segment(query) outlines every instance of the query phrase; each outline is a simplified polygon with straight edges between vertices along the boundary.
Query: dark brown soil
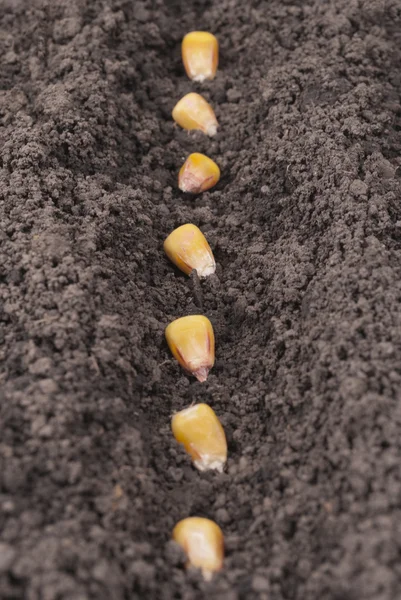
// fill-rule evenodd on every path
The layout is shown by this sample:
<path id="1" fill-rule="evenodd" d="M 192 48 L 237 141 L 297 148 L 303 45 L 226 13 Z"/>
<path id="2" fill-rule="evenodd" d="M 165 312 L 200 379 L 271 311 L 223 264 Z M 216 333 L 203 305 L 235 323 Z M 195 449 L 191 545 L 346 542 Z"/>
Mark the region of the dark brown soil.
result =
<path id="1" fill-rule="evenodd" d="M 249 600 L 393 600 L 401 597 L 401 31 L 401 0 L 218 0 L 63 0 L 0 0 L 1 155 L 0 310 L 1 395 L 0 418 L 0 592 L 1 600 Z M 203 311 L 215 325 L 218 361 L 207 383 L 201 384 L 183 374 L 168 352 L 162 331 L 171 319 L 198 311 L 191 280 L 173 268 L 162 253 L 162 241 L 172 229 L 185 222 L 197 223 L 207 235 L 218 262 L 217 274 L 203 283 Z M 169 415 L 197 400 L 210 403 L 223 421 L 230 445 L 226 474 L 199 474 L 172 438 Z M 174 523 L 188 515 L 205 515 L 218 521 L 226 536 L 226 568 L 208 585 L 195 572 L 184 570 L 182 555 L 169 540 Z M 179 54 L 181 37 L 192 28 L 215 31 L 221 43 L 221 66 L 216 80 L 201 87 L 186 79 Z M 202 91 L 215 108 L 221 126 L 215 139 L 184 132 L 172 124 L 171 111 L 177 99 L 190 90 Z M 196 199 L 184 198 L 175 185 L 178 169 L 190 151 L 206 152 L 220 164 L 223 175 L 218 187 Z"/>

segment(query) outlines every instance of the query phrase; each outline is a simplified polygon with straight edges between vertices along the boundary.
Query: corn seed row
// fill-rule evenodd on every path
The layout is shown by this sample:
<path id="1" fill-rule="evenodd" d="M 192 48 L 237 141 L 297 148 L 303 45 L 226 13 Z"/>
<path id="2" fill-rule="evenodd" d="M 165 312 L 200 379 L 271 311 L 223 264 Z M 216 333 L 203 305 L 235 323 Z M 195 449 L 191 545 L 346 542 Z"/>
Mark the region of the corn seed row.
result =
<path id="1" fill-rule="evenodd" d="M 192 459 L 194 466 L 202 471 L 213 469 L 222 472 L 227 458 L 227 443 L 222 425 L 211 407 L 203 403 L 186 408 L 172 416 L 172 430 L 175 438 L 185 449 Z M 185 370 L 202 382 L 206 381 L 215 359 L 215 339 L 211 322 L 204 315 L 192 315 L 176 319 L 167 326 L 165 334 L 168 345 L 174 357 Z M 173 530 L 173 538 L 186 552 L 189 565 L 200 568 L 205 579 L 210 579 L 215 571 L 223 567 L 224 547 L 222 531 L 216 523 L 208 519 L 197 517 L 190 517 L 180 521 Z M 180 270 L 190 276 L 195 270 L 200 279 L 215 273 L 216 265 L 212 251 L 203 233 L 194 224 L 185 224 L 174 230 L 164 242 L 164 250 L 168 257 Z M 182 57 L 187 76 L 194 81 L 201 82 L 215 78 L 218 63 L 218 42 L 214 35 L 207 32 L 191 32 L 184 37 L 182 44 Z M 176 123 L 188 130 L 200 130 L 208 136 L 216 135 L 218 123 L 212 108 L 200 94 L 188 93 L 175 105 L 172 115 Z M 179 171 L 178 186 L 185 193 L 198 194 L 213 187 L 220 179 L 220 170 L 214 161 L 201 153 L 192 153 Z"/>

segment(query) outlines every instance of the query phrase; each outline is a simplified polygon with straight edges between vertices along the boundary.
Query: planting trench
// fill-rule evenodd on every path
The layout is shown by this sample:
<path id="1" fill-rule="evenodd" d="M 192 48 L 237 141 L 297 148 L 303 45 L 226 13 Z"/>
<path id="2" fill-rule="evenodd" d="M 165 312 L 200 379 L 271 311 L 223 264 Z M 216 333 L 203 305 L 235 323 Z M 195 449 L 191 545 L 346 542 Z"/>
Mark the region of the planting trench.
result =
<path id="1" fill-rule="evenodd" d="M 1 384 L 0 421 L 0 598 L 18 600 L 249 599 L 385 600 L 400 597 L 401 563 L 400 385 L 401 381 L 400 93 L 401 8 L 398 0 L 188 1 L 68 0 L 64 2 L 3 0 L 0 13 L 1 148 L 0 319 Z M 214 249 L 218 271 L 202 283 L 204 313 L 212 320 L 216 335 L 216 365 L 204 385 L 186 376 L 170 356 L 163 337 L 164 326 L 175 317 L 198 312 L 190 279 L 173 268 L 162 253 L 162 242 L 172 229 L 186 221 L 199 225 Z M 171 436 L 170 414 L 194 402 L 209 402 L 224 423 L 230 447 L 226 473 L 198 473 Z M 209 585 L 195 572 L 184 570 L 184 558 L 169 540 L 175 522 L 192 514 L 214 518 L 227 538 L 225 568 Z M 186 32 L 200 28 L 217 33 L 222 59 L 216 80 L 199 87 L 188 80 L 181 65 L 180 42 Z M 215 108 L 221 128 L 214 139 L 177 129 L 170 118 L 173 105 L 186 91 L 201 91 Z M 219 164 L 223 175 L 217 187 L 193 200 L 177 191 L 176 173 L 187 155 L 193 151 L 205 152 Z"/>

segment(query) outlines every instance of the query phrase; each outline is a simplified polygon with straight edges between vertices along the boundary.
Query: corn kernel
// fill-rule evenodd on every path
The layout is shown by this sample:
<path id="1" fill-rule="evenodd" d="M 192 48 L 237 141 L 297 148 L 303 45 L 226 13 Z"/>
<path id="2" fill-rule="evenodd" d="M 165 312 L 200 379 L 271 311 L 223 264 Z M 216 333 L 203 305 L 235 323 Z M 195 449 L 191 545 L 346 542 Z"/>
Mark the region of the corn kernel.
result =
<path id="1" fill-rule="evenodd" d="M 187 566 L 193 566 L 201 569 L 203 577 L 208 581 L 212 580 L 213 573 L 220 570 L 223 566 L 224 554 L 224 541 L 223 534 L 219 526 L 210 519 L 198 517 L 189 517 L 178 522 L 173 531 L 173 539 L 183 548 L 186 553 L 188 558 L 188 562 Z"/>
<path id="2" fill-rule="evenodd" d="M 188 275 L 195 269 L 201 279 L 215 273 L 216 266 L 212 251 L 205 237 L 199 228 L 192 224 L 185 224 L 174 230 L 166 239 L 163 246 L 165 252 L 170 260 L 182 271 Z"/>
<path id="3" fill-rule="evenodd" d="M 182 44 L 182 57 L 185 69 L 187 74 L 190 79 L 201 83 L 207 79 L 212 80 L 215 76 L 218 64 L 218 42 L 215 36 L 209 32 L 199 31 L 195 31 L 187 34 L 183 39 Z"/>
<path id="4" fill-rule="evenodd" d="M 182 367 L 197 378 L 201 382 L 206 381 L 209 371 L 213 366 L 214 362 L 214 347 L 215 345 L 214 334 L 211 322 L 205 316 L 199 315 L 192 315 L 177 319 L 168 325 L 165 331 L 166 340 L 173 355 Z"/>
<path id="5" fill-rule="evenodd" d="M 185 449 L 191 457 L 196 467 L 201 471 L 210 470 L 217 470 L 222 473 L 227 457 L 227 446 L 225 434 L 222 426 L 220 422 L 212 408 L 206 404 L 202 403 L 190 407 L 179 412 L 173 415 L 172 420 L 172 431 L 177 442 L 183 444 Z"/>
<path id="6" fill-rule="evenodd" d="M 212 108 L 202 96 L 196 93 L 188 93 L 175 106 L 172 113 L 173 119 L 183 128 L 189 130 L 200 130 L 207 135 L 212 136 L 216 134 L 218 123 Z"/>
<path id="7" fill-rule="evenodd" d="M 220 170 L 216 163 L 205 155 L 200 153 L 192 153 L 186 160 L 179 172 L 178 183 L 180 190 L 186 193 L 198 194 L 209 189 L 215 185 L 216 185 L 220 178 Z"/>

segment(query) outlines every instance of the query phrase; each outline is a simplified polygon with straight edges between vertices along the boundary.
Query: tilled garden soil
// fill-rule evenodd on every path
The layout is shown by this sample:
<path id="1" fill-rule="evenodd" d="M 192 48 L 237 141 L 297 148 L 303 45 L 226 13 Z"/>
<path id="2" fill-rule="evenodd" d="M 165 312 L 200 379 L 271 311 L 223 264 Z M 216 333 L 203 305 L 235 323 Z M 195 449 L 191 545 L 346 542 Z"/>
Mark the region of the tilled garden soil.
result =
<path id="1" fill-rule="evenodd" d="M 0 346 L 1 358 L 0 453 L 0 596 L 2 600 L 194 600 L 206 598 L 228 600 L 389 600 L 401 597 L 401 105 L 401 4 L 399 0 L 294 0 L 248 1 L 0 0 L 1 120 Z M 228 437 L 229 459 L 225 474 L 197 472 L 171 435 L 170 415 L 194 402 L 209 402 L 222 420 Z M 212 320 L 216 336 L 216 365 L 204 385 L 185 375 L 168 351 L 163 329 L 175 317 L 202 312 Z M 173 524 L 190 514 L 211 517 L 223 528 L 226 541 L 225 569 L 207 585 L 196 571 L 185 571 L 183 555 L 170 540 Z M 162 242 L 173 228 L 187 221 L 199 225 L 213 247 L 218 271 L 202 283 L 202 307 L 189 278 L 175 269 L 162 252 Z M 181 36 L 193 29 L 209 29 L 220 38 L 221 58 L 217 79 L 201 86 L 186 79 L 180 56 Z M 220 125 L 216 138 L 181 131 L 172 121 L 171 110 L 182 94 L 200 90 L 215 108 Z M 177 190 L 177 171 L 190 151 L 205 152 L 219 163 L 223 177 L 214 189 L 193 200 Z"/>

